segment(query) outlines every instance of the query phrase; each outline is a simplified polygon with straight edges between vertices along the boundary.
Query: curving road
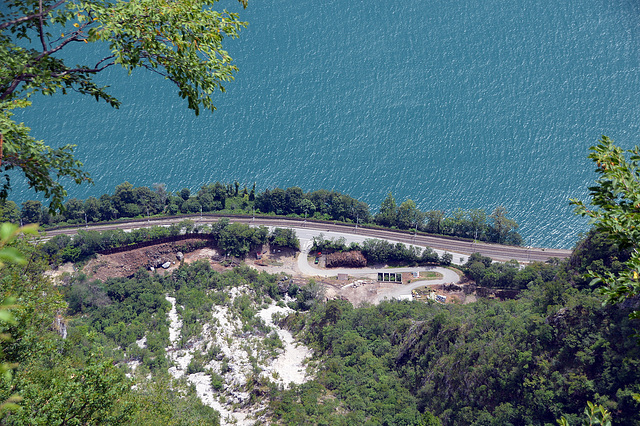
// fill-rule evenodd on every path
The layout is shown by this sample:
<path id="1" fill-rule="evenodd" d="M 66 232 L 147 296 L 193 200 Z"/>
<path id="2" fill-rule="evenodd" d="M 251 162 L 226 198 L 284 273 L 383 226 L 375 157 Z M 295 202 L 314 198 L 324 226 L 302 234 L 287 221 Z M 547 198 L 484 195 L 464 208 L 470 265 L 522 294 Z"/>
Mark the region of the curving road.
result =
<path id="1" fill-rule="evenodd" d="M 534 261 L 545 261 L 551 258 L 567 258 L 572 252 L 568 250 L 506 246 L 495 244 L 466 241 L 443 237 L 415 235 L 404 232 L 366 228 L 354 226 L 295 220 L 286 218 L 244 217 L 204 215 L 197 217 L 188 217 L 197 224 L 209 224 L 217 222 L 221 217 L 227 217 L 232 222 L 246 223 L 252 226 L 282 227 L 294 229 L 300 241 L 301 251 L 297 260 L 298 267 L 301 273 L 308 276 L 337 276 L 340 272 L 351 276 L 376 279 L 378 273 L 386 270 L 381 268 L 360 268 L 354 269 L 346 268 L 318 269 L 309 263 L 307 258 L 313 239 L 321 234 L 326 238 L 344 238 L 346 244 L 353 242 L 360 243 L 369 238 L 383 239 L 393 243 L 398 242 L 421 247 L 430 247 L 441 255 L 445 251 L 453 254 L 453 263 L 460 264 L 465 263 L 470 253 L 478 252 L 497 261 L 517 260 L 522 263 L 528 263 Z M 412 268 L 393 268 L 392 272 L 409 272 L 430 270 L 441 273 L 443 278 L 435 280 L 420 280 L 405 284 L 378 294 L 377 301 L 400 298 L 411 295 L 413 289 L 424 286 L 459 282 L 459 276 L 449 269 L 436 267 L 416 267 Z M 101 231 L 112 229 L 122 229 L 126 231 L 153 226 L 166 226 L 183 221 L 185 217 L 179 218 L 165 218 L 114 223 L 97 224 L 83 227 L 48 230 L 44 239 L 61 234 L 74 235 L 81 229 Z"/>
<path id="2" fill-rule="evenodd" d="M 387 299 L 398 299 L 404 296 L 411 296 L 411 291 L 419 287 L 442 284 L 458 283 L 460 279 L 457 273 L 448 268 L 427 266 L 428 267 L 408 267 L 388 269 L 389 268 L 340 268 L 322 269 L 316 268 L 308 262 L 308 253 L 311 246 L 311 241 L 307 241 L 303 246 L 301 243 L 301 251 L 298 256 L 297 263 L 299 269 L 302 274 L 309 276 L 333 277 L 339 274 L 346 274 L 350 276 L 366 278 L 376 280 L 378 272 L 413 272 L 428 271 L 437 272 L 441 274 L 443 278 L 437 279 L 411 281 L 410 283 L 401 285 L 378 294 L 377 302 Z"/>
<path id="3" fill-rule="evenodd" d="M 464 262 L 469 254 L 478 252 L 497 261 L 506 261 L 514 259 L 522 263 L 527 263 L 535 261 L 546 261 L 552 258 L 567 258 L 571 255 L 571 250 L 507 246 L 496 244 L 469 241 L 437 236 L 415 235 L 406 232 L 358 227 L 353 225 L 331 224 L 320 222 L 297 220 L 288 218 L 266 217 L 245 217 L 214 215 L 195 216 L 174 218 L 162 218 L 124 222 L 118 222 L 90 225 L 86 227 L 56 229 L 47 231 L 46 238 L 61 234 L 73 235 L 80 229 L 86 229 L 100 231 L 112 229 L 122 229 L 126 230 L 154 226 L 168 226 L 186 219 L 191 219 L 197 224 L 210 224 L 216 222 L 221 218 L 226 217 L 232 222 L 246 223 L 252 226 L 283 227 L 295 229 L 302 243 L 321 233 L 327 238 L 338 237 L 345 237 L 348 243 L 352 241 L 363 241 L 368 238 L 375 238 L 422 247 L 430 247 L 441 253 L 445 251 L 452 253 L 454 263 L 460 264 Z"/>

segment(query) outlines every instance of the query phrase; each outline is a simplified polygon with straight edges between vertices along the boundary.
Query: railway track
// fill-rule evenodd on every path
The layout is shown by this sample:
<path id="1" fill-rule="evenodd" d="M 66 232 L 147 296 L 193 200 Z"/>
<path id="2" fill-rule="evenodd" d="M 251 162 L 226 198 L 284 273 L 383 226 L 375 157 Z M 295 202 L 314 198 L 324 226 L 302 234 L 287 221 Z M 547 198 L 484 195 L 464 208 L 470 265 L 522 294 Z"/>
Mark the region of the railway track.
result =
<path id="1" fill-rule="evenodd" d="M 270 217 L 252 217 L 213 215 L 203 215 L 166 218 L 160 218 L 122 222 L 100 223 L 82 227 L 53 229 L 46 231 L 46 239 L 61 234 L 73 235 L 81 229 L 100 231 L 115 229 L 132 229 L 155 226 L 168 226 L 189 219 L 198 224 L 212 224 L 223 218 L 227 218 L 232 222 L 246 223 L 255 226 L 262 225 L 266 226 L 313 230 L 343 234 L 350 234 L 394 241 L 426 247 L 466 255 L 476 252 L 498 261 L 506 261 L 514 259 L 522 263 L 528 263 L 538 261 L 544 262 L 552 258 L 564 259 L 571 255 L 571 250 L 543 248 L 508 246 L 503 245 L 437 236 L 419 234 L 415 235 L 407 232 L 363 227 L 335 223 L 317 222 L 310 220 Z"/>

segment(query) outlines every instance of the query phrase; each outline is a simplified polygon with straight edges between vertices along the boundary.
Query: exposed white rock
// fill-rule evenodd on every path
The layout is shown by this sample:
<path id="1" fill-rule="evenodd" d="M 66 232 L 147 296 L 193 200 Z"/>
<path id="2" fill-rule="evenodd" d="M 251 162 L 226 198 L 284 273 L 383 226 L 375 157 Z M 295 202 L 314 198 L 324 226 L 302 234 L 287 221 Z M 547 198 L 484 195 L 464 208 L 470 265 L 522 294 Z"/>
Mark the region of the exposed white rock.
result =
<path id="1" fill-rule="evenodd" d="M 146 347 L 146 343 L 147 339 L 146 336 L 145 336 L 138 340 L 136 340 L 136 344 L 137 344 L 139 348 L 143 349 Z"/>
<path id="2" fill-rule="evenodd" d="M 186 375 L 187 380 L 194 385 L 197 393 L 203 403 L 219 411 L 221 415 L 221 424 L 251 425 L 258 419 L 255 414 L 264 409 L 265 405 L 246 406 L 250 396 L 246 389 L 247 380 L 255 373 L 250 360 L 250 355 L 258 358 L 259 375 L 287 387 L 292 383 L 302 383 L 308 379 L 304 363 L 311 353 L 308 348 L 296 344 L 290 332 L 280 329 L 273 323 L 272 314 L 277 313 L 285 315 L 294 311 L 289 308 L 273 304 L 257 313 L 258 317 L 277 333 L 284 345 L 284 350 L 275 358 L 261 359 L 260 341 L 263 337 L 242 331 L 242 319 L 233 316 L 228 306 L 214 306 L 211 313 L 212 317 L 210 322 L 203 324 L 203 331 L 197 339 L 190 340 L 185 348 L 178 348 L 182 323 L 177 312 L 175 298 L 166 296 L 172 306 L 168 316 L 170 323 L 169 332 L 171 345 L 167 348 L 168 356 L 173 365 L 169 370 L 173 377 L 178 378 Z M 212 358 L 205 355 L 205 360 L 209 360 L 204 367 L 206 371 L 187 375 L 187 369 L 195 354 L 205 354 L 215 346 L 219 347 L 219 355 Z M 227 290 L 231 300 L 230 307 L 236 297 L 253 292 L 247 287 L 234 287 Z M 222 390 L 214 390 L 211 384 L 211 376 L 208 372 L 219 374 L 223 380 Z"/>
<path id="3" fill-rule="evenodd" d="M 170 302 L 172 306 L 170 311 L 168 315 L 170 324 L 169 329 L 171 348 L 175 348 L 175 346 L 180 336 L 180 331 L 182 327 L 182 322 L 178 315 L 176 308 L 176 299 L 172 297 L 165 296 L 166 300 Z"/>
<path id="4" fill-rule="evenodd" d="M 286 315 L 295 311 L 287 307 L 282 307 L 272 304 L 268 308 L 261 310 L 258 314 L 268 326 L 272 327 L 277 333 L 284 346 L 283 352 L 265 369 L 263 375 L 268 378 L 287 387 L 292 383 L 299 384 L 306 382 L 308 378 L 305 365 L 305 361 L 311 356 L 311 350 L 304 345 L 296 343 L 291 333 L 287 330 L 282 329 L 273 323 L 273 314 L 279 314 Z"/>

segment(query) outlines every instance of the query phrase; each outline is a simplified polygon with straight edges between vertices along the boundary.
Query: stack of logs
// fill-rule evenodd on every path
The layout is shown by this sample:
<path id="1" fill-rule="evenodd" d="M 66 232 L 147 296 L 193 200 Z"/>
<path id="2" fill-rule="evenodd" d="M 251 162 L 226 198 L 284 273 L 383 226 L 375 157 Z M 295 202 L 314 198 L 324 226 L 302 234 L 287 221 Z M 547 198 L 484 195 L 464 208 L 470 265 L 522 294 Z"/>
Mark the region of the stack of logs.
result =
<path id="1" fill-rule="evenodd" d="M 363 254 L 359 251 L 349 251 L 351 252 L 335 253 L 331 253 L 326 256 L 326 267 L 364 267 L 367 265 L 367 261 Z"/>

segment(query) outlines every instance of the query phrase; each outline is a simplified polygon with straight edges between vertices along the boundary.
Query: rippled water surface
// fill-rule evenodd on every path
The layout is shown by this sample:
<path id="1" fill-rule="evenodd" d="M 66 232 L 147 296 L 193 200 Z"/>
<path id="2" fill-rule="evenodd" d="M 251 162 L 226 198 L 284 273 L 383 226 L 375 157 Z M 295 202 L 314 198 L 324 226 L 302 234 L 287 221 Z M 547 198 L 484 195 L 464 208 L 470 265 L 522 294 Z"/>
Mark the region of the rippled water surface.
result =
<path id="1" fill-rule="evenodd" d="M 239 39 L 227 45 L 240 70 L 225 94 L 215 94 L 217 112 L 194 117 L 169 83 L 151 74 L 128 75 L 115 69 L 100 77 L 124 103 L 118 111 L 75 96 L 34 99 L 34 106 L 20 118 L 32 127 L 34 135 L 54 145 L 73 143 L 97 185 L 71 188 L 70 194 L 82 198 L 109 192 L 126 179 L 137 186 L 163 182 L 173 191 L 218 180 L 257 183 L 258 188 L 300 186 L 305 190 L 334 189 L 364 200 L 376 209 L 389 191 L 401 202 L 410 197 L 423 209 L 492 208 L 503 204 L 520 225 L 521 234 L 534 245 L 570 247 L 587 225 L 582 218 L 573 217 L 568 198 L 587 198 L 587 186 L 596 178 L 586 157 L 588 148 L 604 133 L 626 148 L 638 142 L 640 94 L 640 17 L 637 2 L 609 0 L 519 0 L 437 0 L 418 2 L 392 0 L 384 2 L 333 0 L 323 1 L 252 1 L 241 17 L 251 23 Z M 14 199 L 34 198 L 27 190 L 16 190 Z"/>

